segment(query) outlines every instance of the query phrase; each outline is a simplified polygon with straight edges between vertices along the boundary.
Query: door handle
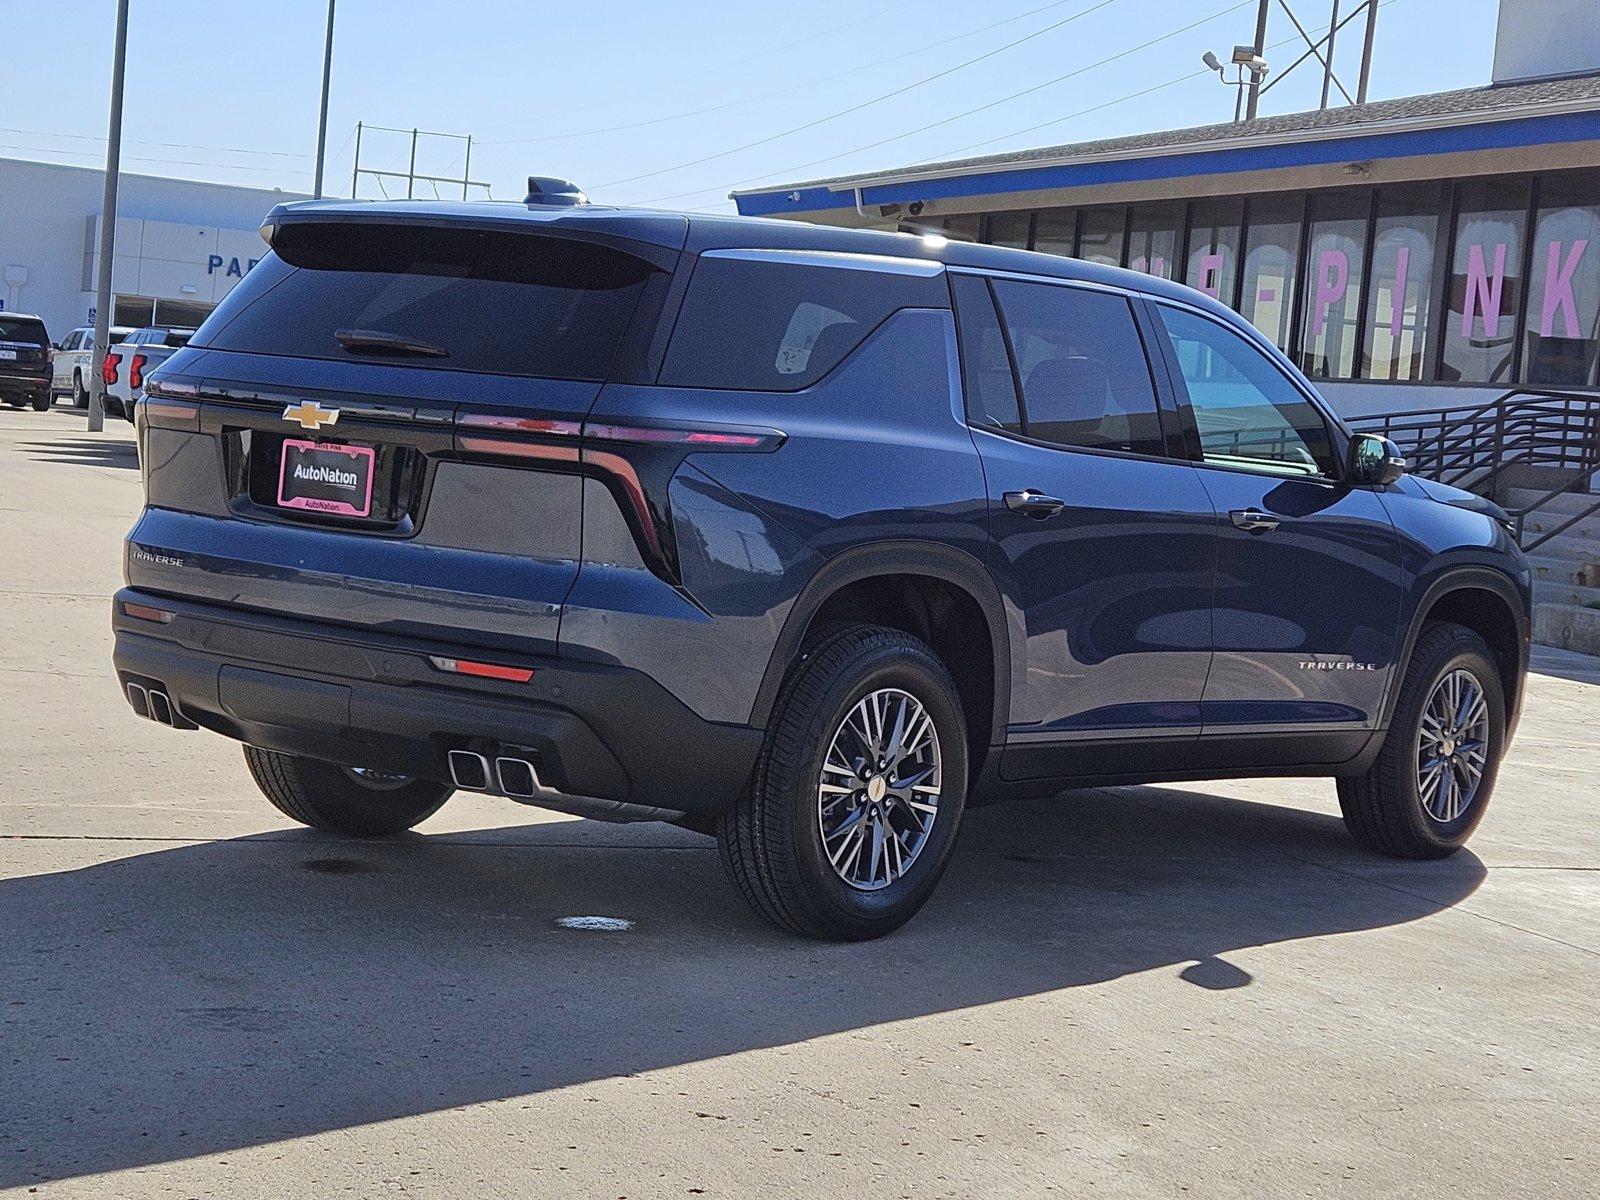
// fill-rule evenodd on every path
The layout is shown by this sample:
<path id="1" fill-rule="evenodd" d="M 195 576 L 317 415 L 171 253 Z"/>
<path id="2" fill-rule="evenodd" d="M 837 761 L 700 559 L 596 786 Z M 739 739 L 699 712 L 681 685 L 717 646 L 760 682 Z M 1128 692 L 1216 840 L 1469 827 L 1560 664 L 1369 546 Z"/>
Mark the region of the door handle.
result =
<path id="1" fill-rule="evenodd" d="M 1065 506 L 1063 500 L 1028 489 L 1029 490 L 1005 492 L 1004 497 L 1007 508 L 1037 520 L 1043 520 L 1058 514 Z"/>
<path id="2" fill-rule="evenodd" d="M 1258 510 L 1250 509 L 1230 511 L 1230 518 L 1234 526 L 1245 531 L 1254 533 L 1274 531 L 1280 523 L 1279 518 Z"/>

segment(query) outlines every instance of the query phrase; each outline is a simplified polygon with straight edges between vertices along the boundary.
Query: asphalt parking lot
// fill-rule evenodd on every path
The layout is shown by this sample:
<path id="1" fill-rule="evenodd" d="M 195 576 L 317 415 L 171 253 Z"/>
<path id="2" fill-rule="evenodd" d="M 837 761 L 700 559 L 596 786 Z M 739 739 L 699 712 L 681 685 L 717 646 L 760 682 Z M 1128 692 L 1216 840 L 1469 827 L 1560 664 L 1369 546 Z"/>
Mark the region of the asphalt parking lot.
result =
<path id="1" fill-rule="evenodd" d="M 109 669 L 108 597 L 119 581 L 119 544 L 139 504 L 138 468 L 126 424 L 88 435 L 79 415 L 0 410 L 0 1191 L 53 1196 L 907 1196 L 1593 1196 L 1600 1162 L 1600 660 L 1544 652 L 1494 805 L 1470 850 L 1440 864 L 1397 864 L 1367 856 L 1345 837 L 1329 781 L 1274 781 L 1086 791 L 970 813 L 950 873 L 924 915 L 883 943 L 832 947 L 793 941 L 760 924 L 723 880 L 709 841 L 664 827 L 598 825 L 475 797 L 457 797 L 415 835 L 385 845 L 333 840 L 290 826 L 255 792 L 233 743 L 137 721 L 119 696 Z M 631 920 L 625 932 L 564 927 L 574 915 Z"/>

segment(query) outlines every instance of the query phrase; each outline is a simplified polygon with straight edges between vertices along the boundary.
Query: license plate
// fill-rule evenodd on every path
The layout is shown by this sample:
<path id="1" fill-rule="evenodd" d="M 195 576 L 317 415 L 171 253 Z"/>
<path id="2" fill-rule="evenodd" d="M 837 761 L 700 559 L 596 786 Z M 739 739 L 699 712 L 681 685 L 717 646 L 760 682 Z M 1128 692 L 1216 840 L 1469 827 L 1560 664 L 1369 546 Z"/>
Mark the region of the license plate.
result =
<path id="1" fill-rule="evenodd" d="M 19 357 L 19 353 L 15 350 L 7 349 L 0 349 L 0 360 L 16 361 Z"/>
<path id="2" fill-rule="evenodd" d="M 375 449 L 364 446 L 320 443 L 299 439 L 286 439 L 282 446 L 278 501 L 279 506 L 353 517 L 367 517 L 371 510 Z"/>

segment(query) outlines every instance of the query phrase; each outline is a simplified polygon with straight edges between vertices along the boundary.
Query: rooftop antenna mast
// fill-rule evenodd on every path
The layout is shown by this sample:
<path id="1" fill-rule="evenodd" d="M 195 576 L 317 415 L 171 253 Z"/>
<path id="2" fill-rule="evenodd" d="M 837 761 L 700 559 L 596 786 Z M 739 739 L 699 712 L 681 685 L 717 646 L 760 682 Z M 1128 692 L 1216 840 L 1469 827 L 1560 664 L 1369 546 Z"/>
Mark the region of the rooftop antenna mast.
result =
<path id="1" fill-rule="evenodd" d="M 381 126 L 358 122 L 355 134 L 355 160 L 352 172 L 351 199 L 358 198 L 362 177 L 371 178 L 385 199 L 391 198 L 385 180 L 405 181 L 405 199 L 418 198 L 417 185 L 422 182 L 430 187 L 430 199 L 439 197 L 439 188 L 442 184 L 453 190 L 459 187 L 461 200 L 470 199 L 475 189 L 481 189 L 482 198 L 492 198 L 490 182 L 471 179 L 471 158 L 473 146 L 473 135 Z M 404 135 L 410 140 L 406 170 L 394 170 L 362 165 L 364 149 L 370 158 L 372 151 L 370 140 L 364 147 L 363 135 L 375 132 Z M 462 143 L 462 173 L 458 176 L 417 172 L 418 149 L 425 144 L 423 139 L 440 139 Z"/>
<path id="2" fill-rule="evenodd" d="M 1319 109 L 1329 108 L 1334 88 L 1348 105 L 1367 103 L 1380 0 L 1360 0 L 1342 14 L 1347 0 L 1333 0 L 1325 34 L 1315 39 L 1286 0 L 1259 0 L 1254 37 L 1252 44 L 1235 46 L 1230 62 L 1237 67 L 1237 77 L 1230 81 L 1224 72 L 1224 64 L 1210 50 L 1203 56 L 1206 66 L 1217 73 L 1222 82 L 1237 89 L 1244 96 L 1244 120 L 1251 121 L 1258 117 L 1260 97 L 1305 62 L 1314 58 L 1323 70 Z M 1285 69 L 1277 73 L 1270 83 L 1265 82 L 1269 67 L 1263 56 L 1267 43 L 1269 17 L 1275 2 L 1292 24 L 1308 48 Z M 1336 72 L 1334 54 L 1337 34 L 1360 16 L 1365 16 L 1364 35 L 1356 93 L 1353 97 Z M 1236 95 L 1235 120 L 1239 120 L 1239 99 Z"/>

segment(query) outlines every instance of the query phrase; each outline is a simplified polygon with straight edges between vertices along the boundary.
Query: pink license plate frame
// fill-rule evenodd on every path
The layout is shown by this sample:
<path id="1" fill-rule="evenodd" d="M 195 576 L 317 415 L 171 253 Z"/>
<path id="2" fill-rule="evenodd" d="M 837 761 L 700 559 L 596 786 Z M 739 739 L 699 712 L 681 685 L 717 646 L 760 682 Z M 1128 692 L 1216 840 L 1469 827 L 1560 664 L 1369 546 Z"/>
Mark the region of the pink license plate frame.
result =
<path id="1" fill-rule="evenodd" d="M 321 443 L 303 439 L 285 439 L 282 445 L 277 503 L 281 507 L 358 518 L 370 516 L 375 468 L 376 451 L 374 447 L 340 444 Z M 365 484 L 362 490 L 359 504 L 331 498 L 307 496 L 290 496 L 286 494 L 289 466 L 292 452 L 312 451 L 342 456 L 352 460 L 365 462 Z"/>

